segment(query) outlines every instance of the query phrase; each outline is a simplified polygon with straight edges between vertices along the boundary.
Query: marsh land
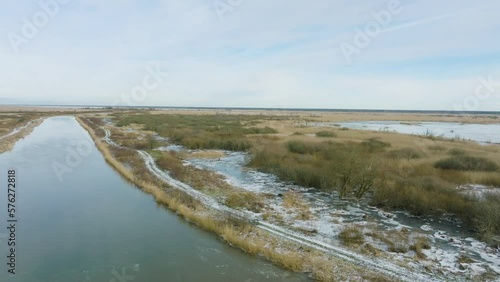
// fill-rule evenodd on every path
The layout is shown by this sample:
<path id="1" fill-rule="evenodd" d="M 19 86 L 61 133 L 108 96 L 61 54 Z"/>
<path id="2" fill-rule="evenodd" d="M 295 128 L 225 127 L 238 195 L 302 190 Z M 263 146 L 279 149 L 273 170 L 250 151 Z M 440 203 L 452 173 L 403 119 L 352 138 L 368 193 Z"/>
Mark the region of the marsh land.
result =
<path id="1" fill-rule="evenodd" d="M 156 201 L 203 229 L 218 235 L 222 240 L 252 255 L 260 256 L 289 270 L 308 274 L 311 278 L 322 281 L 339 281 L 347 279 L 375 281 L 421 281 L 453 279 L 460 280 L 497 280 L 500 276 L 500 145 L 457 136 L 451 137 L 429 131 L 404 134 L 389 130 L 368 128 L 358 129 L 349 128 L 345 123 L 390 122 L 408 126 L 445 123 L 452 124 L 457 132 L 461 127 L 481 125 L 482 136 L 494 135 L 500 122 L 499 115 L 415 113 L 359 113 L 244 110 L 212 110 L 180 109 L 172 110 L 126 109 L 118 110 L 102 109 L 89 111 L 45 112 L 43 116 L 73 114 L 89 133 L 106 160 L 127 180 L 154 196 Z M 15 116 L 7 112 L 1 115 L 4 136 L 24 123 L 41 117 L 39 113 L 16 111 Z"/>

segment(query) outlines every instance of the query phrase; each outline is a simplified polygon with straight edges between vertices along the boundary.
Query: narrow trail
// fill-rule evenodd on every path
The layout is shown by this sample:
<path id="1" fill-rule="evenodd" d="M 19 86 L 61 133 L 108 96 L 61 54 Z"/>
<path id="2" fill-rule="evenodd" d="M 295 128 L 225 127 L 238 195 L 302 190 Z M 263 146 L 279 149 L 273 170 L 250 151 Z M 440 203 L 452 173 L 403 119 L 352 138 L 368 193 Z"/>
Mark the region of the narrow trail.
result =
<path id="1" fill-rule="evenodd" d="M 389 261 L 377 258 L 369 258 L 337 246 L 334 246 L 321 241 L 312 239 L 291 230 L 264 221 L 258 216 L 250 212 L 239 211 L 228 207 L 219 203 L 214 199 L 200 192 L 187 184 L 173 178 L 166 172 L 159 168 L 156 164 L 152 156 L 146 152 L 141 150 L 136 150 L 144 160 L 147 167 L 152 173 L 160 179 L 174 188 L 182 191 L 196 199 L 208 207 L 217 211 L 225 213 L 237 218 L 248 222 L 252 224 L 256 227 L 280 238 L 306 246 L 315 249 L 342 260 L 394 278 L 400 281 L 407 281 L 411 282 L 420 281 L 444 281 L 445 279 L 434 276 L 424 273 L 413 272 L 408 269 L 398 266 Z M 101 126 L 100 128 L 105 131 L 105 136 L 101 139 L 110 145 L 122 148 L 126 148 L 115 143 L 111 138 L 111 132 Z"/>
<path id="2" fill-rule="evenodd" d="M 14 130 L 7 134 L 2 136 L 0 136 L 0 140 L 10 137 L 18 133 L 27 128 L 40 119 L 36 119 L 28 122 L 24 125 L 16 128 Z"/>

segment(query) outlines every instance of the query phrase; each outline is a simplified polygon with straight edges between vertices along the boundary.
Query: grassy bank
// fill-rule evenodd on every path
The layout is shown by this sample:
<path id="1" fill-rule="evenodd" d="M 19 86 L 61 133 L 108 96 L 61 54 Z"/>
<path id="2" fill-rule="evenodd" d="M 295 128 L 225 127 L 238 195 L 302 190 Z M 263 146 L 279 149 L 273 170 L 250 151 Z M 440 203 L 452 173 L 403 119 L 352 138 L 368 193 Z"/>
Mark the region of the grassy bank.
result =
<path id="1" fill-rule="evenodd" d="M 100 151 L 108 162 L 129 181 L 154 196 L 157 202 L 165 205 L 189 221 L 208 231 L 216 234 L 229 244 L 239 248 L 250 254 L 261 256 L 287 269 L 298 272 L 310 272 L 312 277 L 320 281 L 340 281 L 355 277 L 361 279 L 381 281 L 391 281 L 375 273 L 358 267 L 316 251 L 312 249 L 283 241 L 260 230 L 249 224 L 216 212 L 204 206 L 189 196 L 163 183 L 149 172 L 145 166 L 143 161 L 134 150 L 116 148 L 103 143 L 98 136 L 103 134 L 96 121 L 92 123 L 83 117 L 77 119 L 80 123 L 91 135 Z M 204 192 L 223 195 L 221 199 L 226 199 L 228 205 L 233 203 L 236 209 L 242 203 L 241 199 L 234 199 L 235 191 L 228 187 L 220 187 L 219 179 L 213 175 L 195 173 L 182 165 L 177 156 L 166 153 L 156 153 L 155 157 L 159 166 L 170 171 L 176 177 Z M 117 135 L 117 142 L 126 143 L 133 139 L 125 134 L 121 136 Z M 248 203 L 243 196 L 243 204 Z"/>
<path id="2" fill-rule="evenodd" d="M 27 124 L 28 122 L 33 121 L 33 123 L 26 127 L 21 130 L 15 134 L 1 139 L 0 146 L 0 153 L 3 153 L 12 149 L 15 143 L 19 140 L 30 134 L 33 130 L 35 128 L 43 122 L 43 120 L 37 120 L 42 116 L 37 114 L 25 113 L 23 114 L 0 114 L 0 137 L 7 135 L 12 132 L 15 128 L 23 126 Z"/>

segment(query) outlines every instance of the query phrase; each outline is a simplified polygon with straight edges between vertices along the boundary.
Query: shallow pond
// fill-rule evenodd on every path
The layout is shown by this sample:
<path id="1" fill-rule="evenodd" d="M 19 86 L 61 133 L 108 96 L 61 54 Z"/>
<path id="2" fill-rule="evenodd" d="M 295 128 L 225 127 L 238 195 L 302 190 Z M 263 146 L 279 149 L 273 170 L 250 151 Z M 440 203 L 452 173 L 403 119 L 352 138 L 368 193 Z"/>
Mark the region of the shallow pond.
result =
<path id="1" fill-rule="evenodd" d="M 384 131 L 396 132 L 405 134 L 422 135 L 430 135 L 448 138 L 455 138 L 475 141 L 481 143 L 500 143 L 500 124 L 463 124 L 459 123 L 429 122 L 406 123 L 395 121 L 360 121 L 356 122 L 332 123 L 313 123 L 312 126 L 325 127 L 343 127 L 353 129 L 365 130 Z"/>

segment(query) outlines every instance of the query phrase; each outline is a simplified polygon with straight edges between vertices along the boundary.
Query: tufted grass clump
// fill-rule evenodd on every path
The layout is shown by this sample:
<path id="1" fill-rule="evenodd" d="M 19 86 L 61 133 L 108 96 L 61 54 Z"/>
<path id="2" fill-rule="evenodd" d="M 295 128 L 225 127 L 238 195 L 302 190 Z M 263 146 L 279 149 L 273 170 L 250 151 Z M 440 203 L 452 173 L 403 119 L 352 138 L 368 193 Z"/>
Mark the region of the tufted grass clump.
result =
<path id="1" fill-rule="evenodd" d="M 339 237 L 344 244 L 348 246 L 356 245 L 360 245 L 364 243 L 364 237 L 363 233 L 361 229 L 353 225 L 348 225 L 350 226 L 347 226 L 340 232 Z"/>
<path id="2" fill-rule="evenodd" d="M 437 168 L 447 170 L 470 171 L 475 171 L 494 172 L 498 170 L 498 165 L 494 162 L 490 160 L 483 157 L 477 157 L 466 155 L 454 155 L 454 156 L 441 160 L 435 163 L 434 167 Z"/>

